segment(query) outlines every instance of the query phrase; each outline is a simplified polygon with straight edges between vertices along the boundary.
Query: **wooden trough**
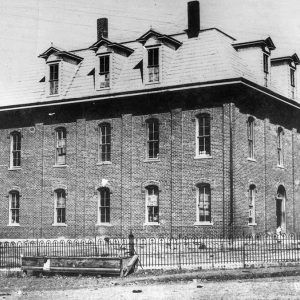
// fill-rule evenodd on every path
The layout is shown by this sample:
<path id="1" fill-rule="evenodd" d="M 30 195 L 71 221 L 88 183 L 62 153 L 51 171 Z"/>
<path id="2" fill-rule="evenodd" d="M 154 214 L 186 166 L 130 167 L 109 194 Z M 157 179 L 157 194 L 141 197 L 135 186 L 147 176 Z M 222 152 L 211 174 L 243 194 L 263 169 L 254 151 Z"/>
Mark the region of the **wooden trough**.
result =
<path id="1" fill-rule="evenodd" d="M 129 267 L 131 270 L 137 260 L 137 256 L 131 257 L 120 258 L 112 257 L 62 257 L 40 256 L 41 257 L 33 256 L 23 256 L 21 269 L 25 272 L 30 271 L 34 273 L 86 273 L 90 273 L 98 275 L 116 275 L 123 276 L 124 271 L 126 276 L 129 272 Z M 134 259 L 134 264 L 132 263 Z"/>

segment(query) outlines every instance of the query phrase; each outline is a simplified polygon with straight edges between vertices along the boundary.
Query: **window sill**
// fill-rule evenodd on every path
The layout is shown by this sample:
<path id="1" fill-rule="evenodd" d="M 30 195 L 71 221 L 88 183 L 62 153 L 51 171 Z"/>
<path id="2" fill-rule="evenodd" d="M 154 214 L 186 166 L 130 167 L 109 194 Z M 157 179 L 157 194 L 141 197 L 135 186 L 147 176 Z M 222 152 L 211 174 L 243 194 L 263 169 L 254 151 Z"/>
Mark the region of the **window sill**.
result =
<path id="1" fill-rule="evenodd" d="M 194 226 L 213 226 L 213 223 L 211 222 L 196 222 L 195 221 Z"/>
<path id="2" fill-rule="evenodd" d="M 210 155 L 197 155 L 193 158 L 197 160 L 200 159 L 212 159 L 212 156 Z"/>
<path id="3" fill-rule="evenodd" d="M 18 227 L 21 225 L 18 223 L 11 223 L 13 224 L 9 224 L 6 226 L 11 227 Z"/>
<path id="4" fill-rule="evenodd" d="M 145 85 L 152 85 L 159 84 L 162 82 L 160 81 L 156 81 L 154 82 L 146 82 Z"/>
<path id="5" fill-rule="evenodd" d="M 67 227 L 67 224 L 65 223 L 53 223 L 52 226 L 57 227 Z"/>
<path id="6" fill-rule="evenodd" d="M 142 225 L 145 226 L 160 226 L 159 222 L 146 222 Z"/>
<path id="7" fill-rule="evenodd" d="M 248 223 L 248 226 L 257 226 L 257 223 Z"/>
<path id="8" fill-rule="evenodd" d="M 99 162 L 95 165 L 110 165 L 113 163 L 110 161 L 105 161 L 101 162 Z"/>
<path id="9" fill-rule="evenodd" d="M 55 168 L 66 168 L 69 166 L 67 164 L 61 165 L 56 165 L 56 164 L 52 166 Z"/>
<path id="10" fill-rule="evenodd" d="M 149 161 L 150 163 L 153 162 L 160 162 L 160 159 L 158 158 L 152 158 L 154 159 L 150 158 L 148 158 L 143 161 L 148 163 Z"/>
<path id="11" fill-rule="evenodd" d="M 45 97 L 49 98 L 61 96 L 60 95 L 59 93 L 55 94 L 49 94 Z"/>
<path id="12" fill-rule="evenodd" d="M 286 168 L 282 165 L 277 165 L 278 168 L 282 169 Z"/>
<path id="13" fill-rule="evenodd" d="M 11 171 L 21 170 L 23 168 L 19 167 L 9 167 L 8 170 Z"/>
<path id="14" fill-rule="evenodd" d="M 114 226 L 110 223 L 96 223 L 95 226 L 111 227 Z"/>
<path id="15" fill-rule="evenodd" d="M 108 87 L 103 87 L 105 88 L 97 88 L 96 91 L 110 90 L 112 88 Z"/>
<path id="16" fill-rule="evenodd" d="M 254 158 L 252 158 L 248 157 L 247 160 L 252 162 L 256 162 L 258 161 Z"/>

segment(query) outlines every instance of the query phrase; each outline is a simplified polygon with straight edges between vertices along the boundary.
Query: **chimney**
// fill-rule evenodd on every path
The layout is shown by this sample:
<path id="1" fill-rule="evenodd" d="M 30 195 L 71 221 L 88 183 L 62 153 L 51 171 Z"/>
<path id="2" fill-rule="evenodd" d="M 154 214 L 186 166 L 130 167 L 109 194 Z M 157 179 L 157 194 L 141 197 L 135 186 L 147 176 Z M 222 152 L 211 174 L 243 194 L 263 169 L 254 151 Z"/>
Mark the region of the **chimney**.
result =
<path id="1" fill-rule="evenodd" d="M 192 1 L 188 2 L 188 26 L 187 33 L 189 38 L 196 37 L 198 36 L 200 29 L 200 10 L 199 1 Z"/>
<path id="2" fill-rule="evenodd" d="M 108 19 L 106 18 L 99 18 L 101 19 L 97 19 L 97 40 L 100 40 L 102 38 L 108 38 Z"/>

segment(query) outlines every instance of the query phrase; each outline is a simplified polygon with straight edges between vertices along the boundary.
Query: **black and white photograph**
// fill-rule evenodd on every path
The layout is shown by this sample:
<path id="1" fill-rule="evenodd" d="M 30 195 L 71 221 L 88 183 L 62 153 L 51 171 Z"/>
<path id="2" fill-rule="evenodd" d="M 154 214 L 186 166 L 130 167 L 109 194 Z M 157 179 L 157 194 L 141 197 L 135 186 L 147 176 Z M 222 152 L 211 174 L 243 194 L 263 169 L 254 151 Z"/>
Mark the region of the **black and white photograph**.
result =
<path id="1" fill-rule="evenodd" d="M 300 2 L 294 0 L 0 0 L 0 299 L 137 299 L 300 299 L 300 71 Z"/>

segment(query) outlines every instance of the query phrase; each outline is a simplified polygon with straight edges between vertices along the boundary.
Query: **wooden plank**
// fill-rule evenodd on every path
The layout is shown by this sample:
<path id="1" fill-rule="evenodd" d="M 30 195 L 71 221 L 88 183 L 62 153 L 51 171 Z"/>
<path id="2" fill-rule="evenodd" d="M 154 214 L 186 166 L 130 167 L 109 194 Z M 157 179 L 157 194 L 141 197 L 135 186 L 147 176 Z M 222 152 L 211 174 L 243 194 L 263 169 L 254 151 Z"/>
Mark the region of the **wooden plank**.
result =
<path id="1" fill-rule="evenodd" d="M 77 273 L 90 272 L 100 274 L 120 274 L 120 269 L 106 268 L 81 268 L 63 267 L 52 267 L 46 272 L 66 272 L 73 273 L 71 272 Z"/>
<path id="2" fill-rule="evenodd" d="M 108 259 L 110 260 L 99 258 L 77 258 L 61 257 L 57 257 L 55 258 L 50 258 L 50 268 L 57 267 L 61 267 L 82 268 L 112 268 L 112 269 L 121 267 L 121 259 L 115 258 L 117 259 Z"/>
<path id="3" fill-rule="evenodd" d="M 44 257 L 22 257 L 22 261 L 21 265 L 24 266 L 38 266 L 43 267 L 45 261 Z"/>

